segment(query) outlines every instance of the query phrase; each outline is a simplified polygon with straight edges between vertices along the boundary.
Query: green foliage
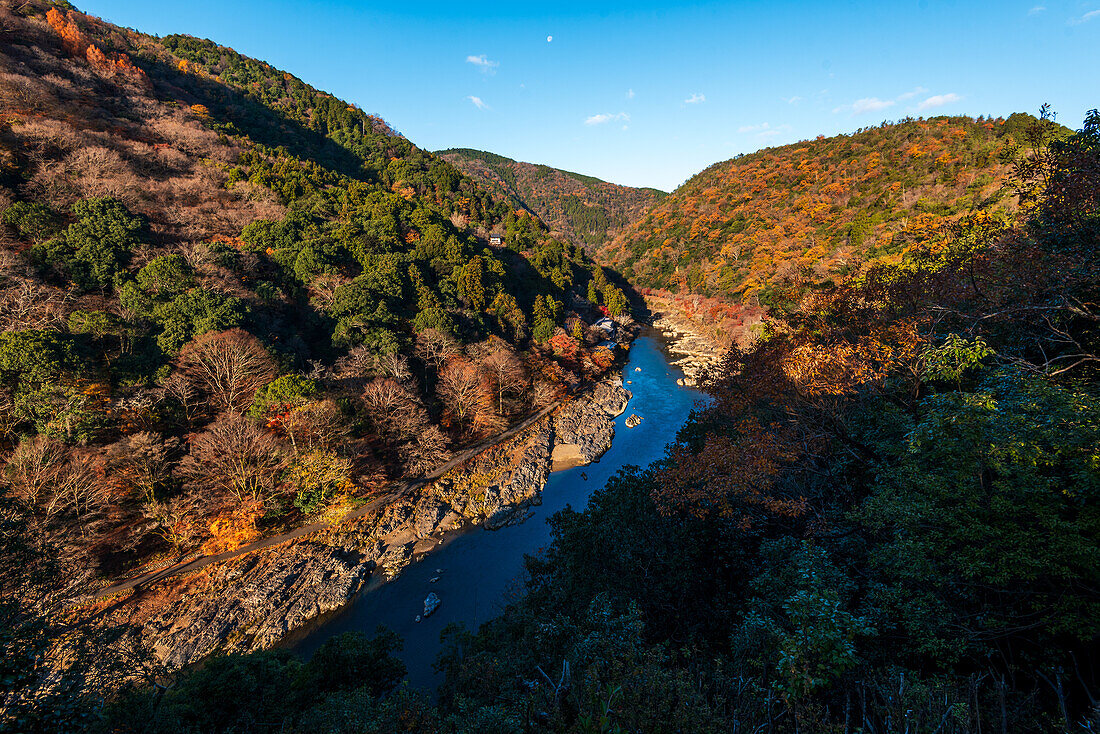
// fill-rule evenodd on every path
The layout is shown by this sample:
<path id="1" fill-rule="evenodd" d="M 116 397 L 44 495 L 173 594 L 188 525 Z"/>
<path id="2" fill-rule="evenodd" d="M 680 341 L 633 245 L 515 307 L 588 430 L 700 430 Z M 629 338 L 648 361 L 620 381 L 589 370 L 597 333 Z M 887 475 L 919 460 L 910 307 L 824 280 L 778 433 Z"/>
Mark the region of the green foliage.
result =
<path id="1" fill-rule="evenodd" d="M 665 193 L 652 189 L 642 189 L 615 185 L 592 177 L 539 165 L 520 162 L 488 152 L 469 149 L 450 149 L 437 152 L 439 156 L 453 163 L 482 186 L 510 204 L 513 210 L 532 212 L 553 230 L 562 232 L 566 239 L 577 245 L 598 246 L 609 241 L 649 205 L 661 199 Z M 506 231 L 508 248 L 524 251 L 530 244 L 527 234 L 521 228 L 514 226 Z"/>
<path id="2" fill-rule="evenodd" d="M 150 321 L 159 327 L 155 342 L 165 354 L 174 354 L 194 337 L 210 331 L 219 331 L 243 325 L 248 314 L 247 307 L 240 299 L 200 286 L 184 290 L 191 279 L 181 270 L 178 281 L 160 277 L 177 273 L 176 262 L 159 257 L 140 271 L 136 279 L 122 287 L 119 296 L 121 304 L 139 318 Z"/>
<path id="3" fill-rule="evenodd" d="M 625 295 L 620 288 L 614 285 L 609 284 L 604 287 L 603 292 L 604 302 L 610 314 L 616 317 L 624 315 L 629 312 L 629 305 Z"/>
<path id="4" fill-rule="evenodd" d="M 116 278 L 125 268 L 133 248 L 138 241 L 138 235 L 144 227 L 144 221 L 141 217 L 131 214 L 122 202 L 112 198 L 84 199 L 73 205 L 72 212 L 76 219 L 60 236 L 33 248 L 31 252 L 32 259 L 40 265 L 51 268 L 67 277 L 84 290 L 108 290 L 112 288 Z"/>
<path id="5" fill-rule="evenodd" d="M 923 376 L 925 380 L 932 382 L 952 382 L 958 384 L 967 372 L 980 366 L 983 360 L 993 354 L 992 349 L 979 337 L 970 341 L 953 333 L 948 335 L 943 344 L 938 347 L 929 347 L 924 352 L 925 366 Z"/>
<path id="6" fill-rule="evenodd" d="M 46 205 L 39 202 L 17 202 L 6 209 L 0 218 L 4 223 L 16 228 L 22 238 L 31 240 L 35 242 L 41 242 L 55 235 L 60 230 L 60 219 L 55 212 Z"/>
<path id="7" fill-rule="evenodd" d="M 83 361 L 76 345 L 72 339 L 58 332 L 42 330 L 0 332 L 0 379 L 15 396 L 29 394 L 56 384 L 63 374 L 73 372 L 83 366 Z"/>
<path id="8" fill-rule="evenodd" d="M 1095 583 L 1100 562 L 1100 515 L 1096 510 L 1100 481 L 1100 402 L 1095 395 L 1010 371 L 991 373 L 976 392 L 949 392 L 926 397 L 914 418 L 888 446 L 890 462 L 860 513 L 871 529 L 886 533 L 886 541 L 870 555 L 873 566 L 888 581 L 876 591 L 877 602 L 895 618 L 920 649 L 949 661 L 986 653 L 986 647 L 1024 625 L 1049 639 L 1061 634 L 1088 641 L 1099 632 L 1100 600 L 1066 590 L 1079 583 Z"/>
<path id="9" fill-rule="evenodd" d="M 295 729 L 295 720 L 318 721 L 332 711 L 337 702 L 351 699 L 370 710 L 380 705 L 380 697 L 392 689 L 405 672 L 404 665 L 392 655 L 400 648 L 400 641 L 393 633 L 381 628 L 372 639 L 358 632 L 348 632 L 325 643 L 307 663 L 282 650 L 258 652 L 246 655 L 215 656 L 196 669 L 178 674 L 178 679 L 166 692 L 149 688 L 128 688 L 106 706 L 102 726 L 104 731 L 150 734 L 171 734 L 179 732 L 217 732 L 250 731 L 259 727 L 287 731 L 319 731 L 309 728 Z"/>
<path id="10" fill-rule="evenodd" d="M 257 391 L 250 413 L 257 418 L 269 415 L 273 411 L 277 412 L 300 405 L 318 394 L 320 388 L 315 381 L 298 374 L 286 374 L 277 378 L 264 387 Z"/>
<path id="11" fill-rule="evenodd" d="M 361 690 L 376 699 L 394 688 L 405 675 L 406 669 L 403 663 L 393 655 L 402 649 L 401 639 L 393 632 L 380 626 L 372 639 L 358 632 L 348 632 L 326 641 L 300 670 L 295 681 L 295 686 L 304 691 L 330 692 Z"/>

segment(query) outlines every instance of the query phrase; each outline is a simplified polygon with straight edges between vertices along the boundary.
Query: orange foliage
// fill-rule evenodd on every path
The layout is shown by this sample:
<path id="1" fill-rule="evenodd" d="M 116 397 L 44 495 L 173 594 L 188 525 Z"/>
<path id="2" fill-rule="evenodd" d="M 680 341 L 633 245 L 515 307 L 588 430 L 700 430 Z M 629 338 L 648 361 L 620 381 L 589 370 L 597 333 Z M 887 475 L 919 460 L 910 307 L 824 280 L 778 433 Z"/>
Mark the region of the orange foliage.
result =
<path id="1" fill-rule="evenodd" d="M 50 8 L 46 16 L 48 24 L 60 38 L 67 53 L 75 57 L 84 57 L 94 69 L 112 74 L 119 74 L 130 78 L 147 87 L 151 84 L 143 71 L 135 66 L 125 53 L 115 53 L 108 55 L 97 46 L 88 41 L 77 24 L 74 12 L 70 10 L 65 16 L 56 8 Z"/>
<path id="2" fill-rule="evenodd" d="M 210 538 L 202 545 L 202 553 L 212 554 L 235 549 L 247 544 L 260 537 L 255 522 L 263 515 L 263 504 L 257 500 L 247 500 L 238 506 L 212 520 L 209 525 Z"/>
<path id="3" fill-rule="evenodd" d="M 866 261 L 903 254 L 915 238 L 909 221 L 932 210 L 939 221 L 948 221 L 974 208 L 1009 214 L 1017 205 L 1001 185 L 1010 170 L 999 155 L 1012 141 L 990 122 L 961 117 L 941 120 L 910 121 L 764 150 L 714 165 L 653 206 L 642 219 L 600 251 L 604 260 L 626 272 L 635 285 L 709 296 L 719 295 L 752 303 L 762 297 L 768 305 L 771 290 L 794 277 L 808 287 L 857 271 Z"/>

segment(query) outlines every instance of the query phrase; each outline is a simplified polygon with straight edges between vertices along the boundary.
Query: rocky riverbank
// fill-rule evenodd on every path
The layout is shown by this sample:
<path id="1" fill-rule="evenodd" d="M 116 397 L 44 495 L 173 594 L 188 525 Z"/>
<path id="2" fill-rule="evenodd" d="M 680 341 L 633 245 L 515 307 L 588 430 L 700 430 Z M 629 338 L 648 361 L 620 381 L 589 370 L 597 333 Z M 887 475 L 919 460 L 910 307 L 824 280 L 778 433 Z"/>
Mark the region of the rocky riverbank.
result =
<path id="1" fill-rule="evenodd" d="M 107 623 L 129 626 L 168 667 L 189 665 L 218 650 L 245 651 L 266 648 L 309 621 L 346 604 L 372 577 L 393 577 L 417 557 L 441 543 L 447 533 L 475 523 L 493 529 L 526 520 L 529 506 L 540 503 L 542 489 L 558 458 L 569 456 L 573 465 L 594 461 L 612 444 L 615 417 L 625 411 L 630 395 L 617 379 L 603 383 L 504 442 L 494 446 L 435 481 L 362 518 L 332 526 L 312 536 L 220 563 L 188 576 L 175 578 L 145 590 L 109 613 Z"/>
<path id="2" fill-rule="evenodd" d="M 671 363 L 684 372 L 685 377 L 678 380 L 678 384 L 690 387 L 698 386 L 704 373 L 719 362 L 725 350 L 691 328 L 689 320 L 678 317 L 674 312 L 652 310 L 651 326 L 663 333 L 668 342 L 667 348 L 673 359 Z"/>

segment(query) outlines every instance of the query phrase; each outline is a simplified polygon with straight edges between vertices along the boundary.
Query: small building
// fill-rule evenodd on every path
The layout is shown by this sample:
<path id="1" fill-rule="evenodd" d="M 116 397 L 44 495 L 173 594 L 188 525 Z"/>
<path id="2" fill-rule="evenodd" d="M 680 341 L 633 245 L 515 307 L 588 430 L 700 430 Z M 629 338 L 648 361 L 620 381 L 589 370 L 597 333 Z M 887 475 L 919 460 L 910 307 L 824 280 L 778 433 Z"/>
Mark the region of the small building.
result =
<path id="1" fill-rule="evenodd" d="M 616 331 L 616 324 L 611 318 L 604 317 L 592 324 L 592 328 L 599 330 L 614 338 Z"/>
<path id="2" fill-rule="evenodd" d="M 502 246 L 504 243 L 504 238 L 500 235 L 491 235 L 489 239 L 489 244 L 493 246 Z"/>

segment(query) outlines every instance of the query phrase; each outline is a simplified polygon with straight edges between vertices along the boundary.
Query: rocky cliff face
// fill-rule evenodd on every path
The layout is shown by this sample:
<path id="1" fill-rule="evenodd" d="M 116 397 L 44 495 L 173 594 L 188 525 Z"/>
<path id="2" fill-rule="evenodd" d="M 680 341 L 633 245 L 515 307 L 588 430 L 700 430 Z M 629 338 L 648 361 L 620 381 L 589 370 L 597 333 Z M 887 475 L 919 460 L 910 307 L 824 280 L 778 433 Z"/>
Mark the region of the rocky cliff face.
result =
<path id="1" fill-rule="evenodd" d="M 527 506 L 541 502 L 541 493 L 552 467 L 552 458 L 557 448 L 567 446 L 579 456 L 579 463 L 591 462 L 609 448 L 614 434 L 614 417 L 624 412 L 631 395 L 617 381 L 599 384 L 584 397 L 567 403 L 561 410 L 532 425 L 508 441 L 495 446 L 418 491 L 352 523 L 337 524 L 310 537 L 212 566 L 188 577 L 172 579 L 139 594 L 109 614 L 107 622 L 129 625 L 163 662 L 174 668 L 191 664 L 216 651 L 247 651 L 269 647 L 308 621 L 344 605 L 376 572 L 392 578 L 419 554 L 429 552 L 446 534 L 472 522 L 493 529 L 527 519 Z"/>

